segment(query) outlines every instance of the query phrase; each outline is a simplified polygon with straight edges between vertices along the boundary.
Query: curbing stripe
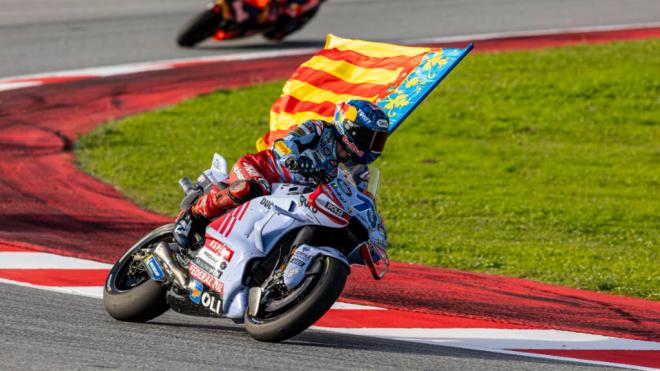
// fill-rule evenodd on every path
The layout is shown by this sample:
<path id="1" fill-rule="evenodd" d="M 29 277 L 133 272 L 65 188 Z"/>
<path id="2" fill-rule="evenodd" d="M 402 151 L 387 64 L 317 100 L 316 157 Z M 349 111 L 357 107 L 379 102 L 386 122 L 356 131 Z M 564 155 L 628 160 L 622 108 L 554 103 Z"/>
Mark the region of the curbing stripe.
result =
<path id="1" fill-rule="evenodd" d="M 484 320 L 418 313 L 401 309 L 395 310 L 338 301 L 325 316 L 311 328 L 322 331 L 413 342 L 537 358 L 576 362 L 595 365 L 617 366 L 645 370 L 649 367 L 660 367 L 660 342 L 637 340 L 559 330 L 535 328 Z M 0 282 L 41 289 L 102 299 L 103 287 L 89 284 L 103 284 L 107 269 L 90 269 L 99 265 L 108 268 L 109 265 L 87 260 L 31 251 L 20 251 L 15 247 L 10 251 L 0 252 L 1 263 L 10 268 L 0 269 Z M 59 269 L 48 269 L 55 266 Z"/>

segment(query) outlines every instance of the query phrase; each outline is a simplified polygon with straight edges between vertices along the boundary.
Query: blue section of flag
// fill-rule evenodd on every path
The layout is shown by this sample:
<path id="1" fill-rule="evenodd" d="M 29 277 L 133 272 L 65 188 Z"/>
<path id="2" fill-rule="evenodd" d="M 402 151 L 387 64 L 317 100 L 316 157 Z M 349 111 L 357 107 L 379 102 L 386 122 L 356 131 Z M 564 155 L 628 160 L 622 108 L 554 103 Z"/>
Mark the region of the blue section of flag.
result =
<path id="1" fill-rule="evenodd" d="M 408 116 L 469 52 L 474 47 L 471 43 L 466 49 L 444 48 L 427 54 L 422 61 L 392 93 L 380 100 L 377 104 L 388 113 L 390 121 L 390 126 L 389 130 L 390 134 L 394 132 Z"/>

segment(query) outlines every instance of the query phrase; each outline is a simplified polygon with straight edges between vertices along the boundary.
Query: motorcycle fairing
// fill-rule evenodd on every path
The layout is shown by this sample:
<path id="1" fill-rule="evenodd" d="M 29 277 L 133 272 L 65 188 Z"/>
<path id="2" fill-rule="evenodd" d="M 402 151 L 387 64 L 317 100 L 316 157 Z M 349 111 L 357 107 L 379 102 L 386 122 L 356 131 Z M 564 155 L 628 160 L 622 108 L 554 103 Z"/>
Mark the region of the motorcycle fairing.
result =
<path id="1" fill-rule="evenodd" d="M 198 253 L 196 258 L 208 254 L 216 255 L 212 273 L 220 273 L 218 279 L 222 284 L 222 311 L 230 319 L 241 321 L 248 304 L 248 288 L 243 282 L 246 268 L 251 260 L 265 257 L 286 233 L 297 228 L 314 225 L 336 228 L 346 227 L 347 219 L 338 217 L 342 212 L 348 216 L 354 214 L 371 234 L 374 230 L 369 221 L 368 209 L 374 207 L 373 202 L 367 202 L 356 195 L 360 192 L 350 179 L 340 172 L 336 180 L 330 183 L 328 190 L 319 187 L 312 193 L 306 186 L 283 184 L 272 184 L 272 195 L 255 198 L 241 205 L 214 221 L 207 227 L 205 245 Z M 350 263 L 363 263 L 358 254 L 349 254 L 359 259 L 349 259 L 336 249 L 322 246 L 313 246 L 315 256 L 320 254 L 332 257 L 344 262 L 348 267 Z M 214 250 L 213 242 L 228 247 L 233 253 L 230 261 L 223 260 L 216 245 Z M 328 201 L 333 203 L 332 210 L 328 209 Z M 226 265 L 220 270 L 222 261 L 226 261 Z M 316 197 L 312 197 L 316 191 Z"/>

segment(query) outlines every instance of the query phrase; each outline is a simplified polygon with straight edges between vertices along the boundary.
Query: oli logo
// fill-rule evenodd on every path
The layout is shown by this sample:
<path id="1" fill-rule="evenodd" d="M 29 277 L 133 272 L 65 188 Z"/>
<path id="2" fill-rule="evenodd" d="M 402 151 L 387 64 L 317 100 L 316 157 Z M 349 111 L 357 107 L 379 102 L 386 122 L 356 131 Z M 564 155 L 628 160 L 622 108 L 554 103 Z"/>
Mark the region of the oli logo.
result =
<path id="1" fill-rule="evenodd" d="M 220 298 L 208 292 L 204 292 L 204 287 L 202 283 L 196 280 L 193 280 L 194 285 L 190 292 L 189 296 L 190 300 L 197 304 L 200 304 L 204 307 L 217 314 L 221 314 L 222 301 Z"/>
<path id="2" fill-rule="evenodd" d="M 217 314 L 221 314 L 221 306 L 222 302 L 221 299 L 220 299 L 213 295 L 207 292 L 203 292 L 201 299 L 201 302 L 204 307 Z"/>

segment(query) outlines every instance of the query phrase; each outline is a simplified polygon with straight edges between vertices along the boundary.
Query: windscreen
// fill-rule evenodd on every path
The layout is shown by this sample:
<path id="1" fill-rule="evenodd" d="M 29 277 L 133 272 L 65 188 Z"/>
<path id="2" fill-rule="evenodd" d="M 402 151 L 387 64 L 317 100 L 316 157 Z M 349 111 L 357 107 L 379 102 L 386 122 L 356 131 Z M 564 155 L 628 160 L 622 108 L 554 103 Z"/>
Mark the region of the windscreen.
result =
<path id="1" fill-rule="evenodd" d="M 376 197 L 379 186 L 380 178 L 380 171 L 377 167 L 373 166 L 370 166 L 369 169 L 369 177 L 370 175 L 367 191 L 372 194 L 374 198 Z"/>

